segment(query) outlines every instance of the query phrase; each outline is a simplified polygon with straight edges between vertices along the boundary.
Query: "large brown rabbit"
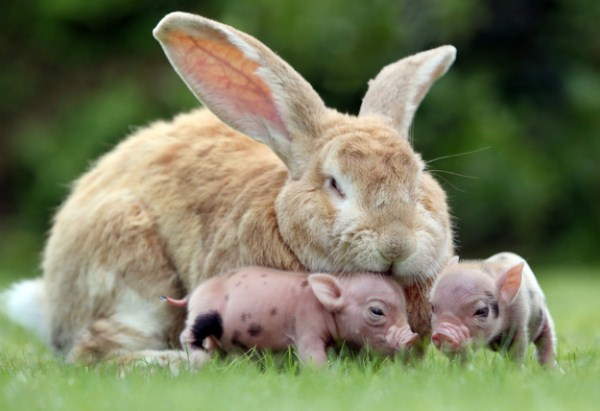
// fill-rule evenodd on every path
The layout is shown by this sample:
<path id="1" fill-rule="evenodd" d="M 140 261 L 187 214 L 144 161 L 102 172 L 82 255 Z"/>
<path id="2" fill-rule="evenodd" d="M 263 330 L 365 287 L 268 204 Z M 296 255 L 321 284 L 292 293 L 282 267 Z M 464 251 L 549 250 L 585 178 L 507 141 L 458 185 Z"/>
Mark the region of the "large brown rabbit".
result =
<path id="1" fill-rule="evenodd" d="M 453 241 L 445 194 L 408 141 L 409 127 L 418 106 L 434 81 L 445 73 L 455 59 L 455 49 L 448 45 L 411 56 L 386 67 L 370 83 L 358 117 L 342 114 L 326 107 L 314 90 L 297 72 L 257 39 L 226 25 L 198 16 L 177 12 L 167 15 L 153 31 L 175 69 L 207 108 L 180 115 L 170 122 L 157 122 L 135 133 L 102 158 L 74 184 L 72 192 L 56 216 L 43 258 L 44 278 L 17 284 L 7 296 L 8 308 L 13 318 L 36 328 L 69 361 L 94 361 L 110 358 L 119 360 L 176 361 L 185 358 L 176 341 L 184 321 L 179 311 L 159 302 L 159 295 L 182 296 L 206 278 L 243 265 L 259 265 L 282 269 L 336 272 L 372 271 L 392 274 L 406 287 L 413 330 L 425 336 L 429 328 L 425 288 L 453 254 Z"/>

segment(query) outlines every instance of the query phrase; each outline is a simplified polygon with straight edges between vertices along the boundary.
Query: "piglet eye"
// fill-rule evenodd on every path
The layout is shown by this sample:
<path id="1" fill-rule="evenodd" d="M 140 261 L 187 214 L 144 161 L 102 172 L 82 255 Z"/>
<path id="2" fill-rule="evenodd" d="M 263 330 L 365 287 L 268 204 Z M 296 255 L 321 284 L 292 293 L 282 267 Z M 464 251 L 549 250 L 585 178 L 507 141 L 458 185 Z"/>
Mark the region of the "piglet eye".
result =
<path id="1" fill-rule="evenodd" d="M 489 308 L 486 306 L 475 311 L 474 316 L 485 318 L 488 316 L 489 312 Z"/>
<path id="2" fill-rule="evenodd" d="M 384 316 L 384 313 L 382 309 L 378 307 L 372 306 L 370 308 L 369 306 L 369 311 L 373 314 L 377 316 Z"/>
<path id="3" fill-rule="evenodd" d="M 330 176 L 327 180 L 327 184 L 339 197 L 344 198 L 345 198 L 345 194 L 341 188 L 340 188 L 338 183 L 335 178 L 331 177 Z"/>

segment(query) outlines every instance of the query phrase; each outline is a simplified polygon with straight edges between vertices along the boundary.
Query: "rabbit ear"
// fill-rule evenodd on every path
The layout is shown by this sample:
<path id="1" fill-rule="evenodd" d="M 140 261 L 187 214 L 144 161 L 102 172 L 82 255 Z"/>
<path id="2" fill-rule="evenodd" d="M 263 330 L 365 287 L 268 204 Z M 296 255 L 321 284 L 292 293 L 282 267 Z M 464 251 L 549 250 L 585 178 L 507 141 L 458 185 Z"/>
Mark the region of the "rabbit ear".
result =
<path id="1" fill-rule="evenodd" d="M 293 159 L 291 145 L 299 139 L 316 135 L 316 121 L 325 109 L 324 103 L 308 83 L 286 63 L 267 47 L 254 38 L 231 27 L 200 16 L 175 11 L 165 16 L 153 31 L 153 35 L 160 43 L 174 68 L 191 90 L 213 113 L 230 126 L 271 147 L 291 170 L 297 159 Z M 300 150 L 294 149 L 294 154 Z"/>
<path id="2" fill-rule="evenodd" d="M 374 80 L 369 81 L 369 87 L 362 103 L 359 115 L 379 115 L 387 118 L 402 136 L 408 138 L 408 132 L 417 108 L 434 82 L 446 72 L 455 60 L 456 50 L 453 46 L 446 45 L 410 56 L 384 67 Z"/>

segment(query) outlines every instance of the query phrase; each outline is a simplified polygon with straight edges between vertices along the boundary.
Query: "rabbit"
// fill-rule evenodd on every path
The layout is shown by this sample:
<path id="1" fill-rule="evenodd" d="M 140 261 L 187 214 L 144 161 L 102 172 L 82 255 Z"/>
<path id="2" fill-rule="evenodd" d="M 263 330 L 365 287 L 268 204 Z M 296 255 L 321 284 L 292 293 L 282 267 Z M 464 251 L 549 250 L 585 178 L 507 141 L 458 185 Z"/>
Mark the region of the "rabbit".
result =
<path id="1" fill-rule="evenodd" d="M 455 47 L 443 46 L 407 57 L 385 67 L 370 83 L 358 116 L 343 114 L 327 107 L 310 85 L 282 59 L 255 38 L 224 24 L 192 14 L 174 12 L 164 17 L 153 31 L 173 67 L 205 107 L 175 117 L 172 121 L 159 121 L 135 132 L 102 157 L 73 184 L 70 194 L 56 214 L 43 255 L 43 278 L 30 281 L 33 293 L 17 295 L 13 307 L 39 306 L 47 325 L 50 345 L 69 362 L 93 363 L 101 360 L 154 362 L 161 363 L 186 359 L 177 339 L 186 319 L 178 310 L 157 303 L 159 295 L 182 297 L 206 278 L 243 266 L 256 265 L 286 270 L 339 273 L 363 271 L 390 274 L 406 289 L 411 327 L 423 337 L 429 330 L 428 286 L 454 253 L 452 231 L 445 192 L 427 170 L 407 139 L 414 114 L 431 85 L 448 70 L 455 58 Z M 45 304 L 35 306 L 41 288 Z M 199 364 L 205 360 L 200 356 L 190 361 Z"/>

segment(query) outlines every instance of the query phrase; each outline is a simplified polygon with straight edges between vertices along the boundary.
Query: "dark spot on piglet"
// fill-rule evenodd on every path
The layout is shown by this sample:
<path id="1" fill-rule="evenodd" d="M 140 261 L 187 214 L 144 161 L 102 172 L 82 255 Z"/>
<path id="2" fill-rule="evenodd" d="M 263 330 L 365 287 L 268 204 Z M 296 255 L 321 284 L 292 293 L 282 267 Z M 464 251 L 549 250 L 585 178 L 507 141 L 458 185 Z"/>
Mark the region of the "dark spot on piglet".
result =
<path id="1" fill-rule="evenodd" d="M 237 286 L 241 285 L 241 281 L 238 281 L 235 285 L 235 287 L 239 287 Z"/>
<path id="2" fill-rule="evenodd" d="M 246 320 L 251 318 L 251 314 L 249 313 L 242 313 L 240 318 L 241 318 L 242 323 L 243 322 L 247 321 Z"/>
<path id="3" fill-rule="evenodd" d="M 226 301 L 228 301 L 229 297 L 229 295 L 227 294 L 225 294 L 224 299 Z"/>
<path id="4" fill-rule="evenodd" d="M 250 336 L 255 337 L 259 335 L 262 331 L 262 327 L 260 324 L 256 323 L 252 323 L 249 327 L 247 331 Z"/>
<path id="5" fill-rule="evenodd" d="M 202 343 L 205 338 L 212 336 L 218 339 L 222 337 L 223 332 L 222 323 L 222 319 L 219 313 L 215 311 L 211 311 L 197 316 L 192 327 L 192 334 L 194 339 L 193 346 L 202 349 Z"/>
<path id="6" fill-rule="evenodd" d="M 270 310 L 270 315 L 273 316 L 277 314 L 277 309 L 278 308 L 274 307 Z"/>
<path id="7" fill-rule="evenodd" d="M 301 282 L 301 286 L 304 287 L 308 286 L 308 282 L 309 281 L 305 280 Z"/>
<path id="8" fill-rule="evenodd" d="M 262 275 L 261 273 L 261 278 L 265 278 L 266 276 L 267 275 L 263 273 Z"/>

